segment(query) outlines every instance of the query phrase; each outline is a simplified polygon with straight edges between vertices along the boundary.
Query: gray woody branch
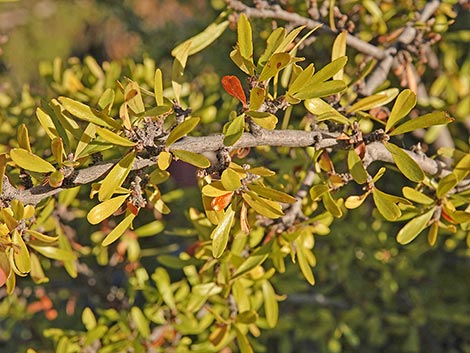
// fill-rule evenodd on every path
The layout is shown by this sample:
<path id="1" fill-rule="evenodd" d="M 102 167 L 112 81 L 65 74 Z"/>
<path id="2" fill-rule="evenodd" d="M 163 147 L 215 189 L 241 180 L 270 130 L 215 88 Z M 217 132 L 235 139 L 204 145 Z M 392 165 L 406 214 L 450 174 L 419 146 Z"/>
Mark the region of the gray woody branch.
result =
<path id="1" fill-rule="evenodd" d="M 337 134 L 322 130 L 314 131 L 292 130 L 263 130 L 256 136 L 250 133 L 244 133 L 234 146 L 229 149 L 249 147 L 266 146 L 299 148 L 311 146 L 317 149 L 338 148 Z M 65 187 L 53 188 L 48 185 L 37 186 L 24 190 L 14 187 L 4 175 L 2 193 L 0 200 L 7 201 L 18 198 L 23 204 L 30 204 L 35 205 L 45 198 L 55 195 L 66 189 Z M 223 143 L 224 135 L 219 134 L 210 136 L 194 137 L 186 137 L 176 142 L 170 146 L 169 150 L 184 150 L 196 153 L 215 152 L 226 147 Z M 115 165 L 116 161 L 111 161 L 77 170 L 67 183 L 68 187 L 89 184 L 102 178 Z M 430 158 L 424 155 L 408 151 L 409 155 L 418 163 L 426 174 L 440 178 L 450 173 L 442 162 Z M 391 153 L 380 142 L 374 142 L 366 146 L 367 152 L 363 163 L 368 166 L 375 161 L 381 161 L 394 164 Z M 140 170 L 156 164 L 158 158 L 137 158 L 131 170 Z"/>

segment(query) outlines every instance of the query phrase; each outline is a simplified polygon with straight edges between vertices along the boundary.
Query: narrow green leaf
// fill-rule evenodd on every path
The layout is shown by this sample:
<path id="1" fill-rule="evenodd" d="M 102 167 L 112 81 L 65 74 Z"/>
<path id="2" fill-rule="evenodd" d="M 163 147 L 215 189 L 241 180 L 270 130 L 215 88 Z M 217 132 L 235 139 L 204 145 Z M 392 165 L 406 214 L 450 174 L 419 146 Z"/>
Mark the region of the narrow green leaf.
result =
<path id="1" fill-rule="evenodd" d="M 272 55 L 272 54 L 276 52 L 282 43 L 285 38 L 285 34 L 286 32 L 284 28 L 279 27 L 272 31 L 267 39 L 267 43 L 266 48 L 264 52 L 260 57 L 258 61 L 258 68 L 260 72 L 261 69 Z"/>
<path id="2" fill-rule="evenodd" d="M 180 51 L 185 51 L 185 46 L 189 45 L 188 55 L 192 55 L 197 53 L 201 51 L 210 45 L 218 38 L 223 34 L 229 23 L 229 21 L 224 21 L 218 24 L 212 23 L 201 32 L 175 47 L 171 52 L 172 56 L 177 57 Z M 158 106 L 160 104 L 157 102 Z"/>
<path id="3" fill-rule="evenodd" d="M 399 207 L 393 202 L 391 200 L 388 196 L 392 196 L 381 191 L 376 188 L 374 188 L 373 192 L 372 190 L 374 202 L 380 214 L 386 219 L 390 221 L 396 220 L 401 214 Z"/>
<path id="4" fill-rule="evenodd" d="M 98 134 L 100 136 L 105 140 L 115 145 L 123 146 L 128 147 L 133 147 L 137 144 L 136 143 L 131 141 L 126 138 L 115 133 L 105 128 L 97 127 L 96 126 L 96 131 Z"/>
<path id="5" fill-rule="evenodd" d="M 422 128 L 427 128 L 431 126 L 438 125 L 447 124 L 455 120 L 455 119 L 449 116 L 444 112 L 434 112 L 416 118 L 405 122 L 399 126 L 389 133 L 390 137 L 391 136 L 397 135 L 416 130 Z"/>
<path id="6" fill-rule="evenodd" d="M 249 256 L 235 271 L 232 276 L 233 279 L 247 273 L 257 266 L 261 265 L 268 257 L 270 253 L 271 249 L 271 243 L 266 243 L 266 244 Z"/>
<path id="7" fill-rule="evenodd" d="M 344 29 L 335 39 L 332 49 L 332 54 L 331 58 L 333 62 L 335 60 L 346 55 L 346 43 L 347 33 Z M 342 80 L 343 78 L 343 68 L 333 75 L 333 79 L 338 80 Z"/>
<path id="8" fill-rule="evenodd" d="M 313 185 L 309 192 L 312 199 L 313 200 L 315 200 L 321 196 L 329 190 L 329 189 L 328 185 L 324 184 Z"/>
<path id="9" fill-rule="evenodd" d="M 30 253 L 31 266 L 31 270 L 30 275 L 33 280 L 35 284 L 39 284 L 48 283 L 49 279 L 45 274 L 38 256 L 34 253 L 32 253 L 34 252 Z"/>
<path id="10" fill-rule="evenodd" d="M 193 130 L 198 125 L 200 121 L 200 117 L 192 117 L 187 119 L 180 124 L 175 127 L 168 136 L 165 144 L 167 147 L 186 135 Z"/>
<path id="11" fill-rule="evenodd" d="M 310 83 L 292 97 L 302 100 L 312 98 L 316 98 L 329 96 L 340 92 L 346 89 L 346 85 L 344 81 L 338 80 L 330 80 L 332 81 Z"/>
<path id="12" fill-rule="evenodd" d="M 363 184 L 367 182 L 368 176 L 360 158 L 354 150 L 350 150 L 348 153 L 348 167 L 353 178 L 358 184 Z"/>
<path id="13" fill-rule="evenodd" d="M 291 95 L 295 94 L 308 84 L 309 80 L 312 78 L 315 68 L 314 69 L 314 64 L 309 64 L 305 69 L 301 71 L 289 86 L 288 89 L 287 93 Z"/>
<path id="14" fill-rule="evenodd" d="M 103 113 L 99 112 L 94 109 L 80 102 L 71 99 L 67 97 L 59 97 L 58 99 L 61 104 L 63 108 L 76 117 L 82 120 L 86 121 L 91 122 L 97 125 L 110 128 L 120 129 L 121 127 L 120 123 Z"/>
<path id="15" fill-rule="evenodd" d="M 163 301 L 171 308 L 169 309 L 175 310 L 176 306 L 175 301 L 171 287 L 171 283 L 169 275 L 167 271 L 163 267 L 158 267 L 152 275 L 152 279 L 154 280 L 159 292 L 162 297 Z"/>
<path id="16" fill-rule="evenodd" d="M 410 243 L 413 240 L 427 227 L 430 220 L 434 212 L 434 208 L 419 216 L 412 219 L 398 232 L 397 237 L 397 242 L 403 245 Z"/>
<path id="17" fill-rule="evenodd" d="M 376 107 L 382 106 L 388 103 L 394 99 L 398 94 L 399 90 L 395 88 L 391 88 L 361 99 L 354 104 L 345 111 L 348 113 L 353 113 L 359 111 L 364 111 L 369 110 Z"/>
<path id="18" fill-rule="evenodd" d="M 435 202 L 434 201 L 431 197 L 430 197 L 426 195 L 419 191 L 407 186 L 403 187 L 402 192 L 405 197 L 406 198 L 412 201 L 422 204 L 429 205 Z"/>
<path id="19" fill-rule="evenodd" d="M 134 114 L 138 114 L 143 113 L 145 109 L 140 88 L 137 82 L 131 81 L 125 86 L 124 96 L 127 106 L 131 109 Z M 130 126 L 126 127 L 130 129 Z"/>
<path id="20" fill-rule="evenodd" d="M 286 193 L 271 188 L 256 184 L 252 183 L 248 184 L 248 188 L 256 193 L 261 196 L 270 200 L 279 202 L 292 204 L 298 201 L 297 200 L 297 199 Z"/>
<path id="21" fill-rule="evenodd" d="M 241 332 L 237 325 L 234 325 L 236 335 L 238 344 L 240 351 L 240 353 L 254 353 L 253 349 L 250 344 L 248 340 L 247 335 Z"/>
<path id="22" fill-rule="evenodd" d="M 98 102 L 98 107 L 102 110 L 107 110 L 107 114 L 110 114 L 112 107 L 114 103 L 115 96 L 115 92 L 114 89 L 108 88 L 103 92 Z"/>
<path id="23" fill-rule="evenodd" d="M 174 53 L 175 58 L 173 62 L 172 69 L 172 87 L 174 92 L 175 98 L 178 103 L 180 102 L 180 98 L 183 80 L 184 71 L 189 53 L 191 43 L 190 41 L 182 44 L 179 50 Z"/>
<path id="24" fill-rule="evenodd" d="M 250 61 L 254 60 L 253 59 L 253 46 L 252 31 L 250 23 L 247 17 L 244 13 L 241 13 L 238 20 L 237 30 L 238 44 L 242 57 Z"/>
<path id="25" fill-rule="evenodd" d="M 310 263 L 309 263 L 305 252 L 310 250 L 305 248 L 302 243 L 302 241 L 301 237 L 298 237 L 295 241 L 297 249 L 296 253 L 299 266 L 304 277 L 309 283 L 309 284 L 314 285 L 315 283 L 315 278 Z"/>
<path id="26" fill-rule="evenodd" d="M 137 330 L 143 338 L 147 338 L 150 336 L 150 332 L 149 321 L 145 316 L 141 309 L 139 307 L 133 306 L 130 311 L 130 314 L 131 318 L 137 329 Z"/>
<path id="27" fill-rule="evenodd" d="M 415 93 L 409 89 L 406 89 L 399 94 L 393 107 L 388 118 L 385 129 L 386 132 L 390 130 L 393 126 L 407 115 L 416 104 L 417 99 Z"/>
<path id="28" fill-rule="evenodd" d="M 403 150 L 397 146 L 391 143 L 385 142 L 383 143 L 387 149 L 391 154 L 398 168 L 406 177 L 412 181 L 416 182 L 420 182 L 424 179 L 425 175 L 421 168 L 414 159 Z"/>
<path id="29" fill-rule="evenodd" d="M 19 126 L 17 134 L 17 138 L 18 142 L 20 148 L 24 149 L 30 152 L 32 152 L 31 147 L 28 129 L 26 125 L 24 123 Z"/>
<path id="30" fill-rule="evenodd" d="M 33 239 L 46 243 L 52 243 L 58 240 L 59 236 L 58 235 L 54 236 L 50 236 L 31 229 L 27 229 L 25 232 L 32 236 L 32 240 Z"/>
<path id="31" fill-rule="evenodd" d="M 133 221 L 136 216 L 132 213 L 128 213 L 122 221 L 104 238 L 101 245 L 105 247 L 109 245 L 114 242 L 123 235 L 126 230 L 130 227 Z"/>
<path id="32" fill-rule="evenodd" d="M 328 212 L 330 212 L 333 216 L 337 218 L 342 217 L 343 213 L 341 209 L 338 205 L 336 200 L 334 199 L 333 198 L 329 190 L 328 191 L 322 194 L 322 200 L 324 205 Z"/>
<path id="33" fill-rule="evenodd" d="M 54 138 L 51 142 L 51 150 L 54 157 L 54 158 L 59 165 L 60 166 L 62 166 L 64 159 L 65 151 L 63 142 L 61 138 L 57 137 L 58 138 Z"/>
<path id="34" fill-rule="evenodd" d="M 60 261 L 67 261 L 76 258 L 74 254 L 70 251 L 54 246 L 41 244 L 37 243 L 29 242 L 29 246 L 37 252 L 46 257 L 52 259 Z"/>
<path id="35" fill-rule="evenodd" d="M 40 157 L 24 149 L 20 148 L 14 148 L 9 152 L 12 160 L 20 167 L 26 170 L 34 172 L 43 173 L 48 173 L 53 172 L 57 169 L 54 166 Z"/>
<path id="36" fill-rule="evenodd" d="M 158 106 L 162 106 L 164 104 L 163 89 L 163 84 L 162 71 L 158 68 L 155 73 L 154 80 L 154 92 L 156 103 Z"/>
<path id="37" fill-rule="evenodd" d="M 262 290 L 264 302 L 264 308 L 267 322 L 269 327 L 272 328 L 276 327 L 278 321 L 279 313 L 278 303 L 276 299 L 276 295 L 274 290 L 271 284 L 268 280 L 263 280 L 261 286 L 262 286 Z"/>
<path id="38" fill-rule="evenodd" d="M 93 139 L 95 138 L 96 134 L 96 127 L 93 123 L 89 123 L 83 132 L 83 133 L 77 145 L 74 156 L 74 160 L 76 160 L 85 156 L 82 156 L 82 154 Z"/>
<path id="39" fill-rule="evenodd" d="M 213 231 L 211 234 L 212 244 L 212 253 L 215 258 L 219 258 L 223 253 L 228 243 L 229 236 L 235 214 L 234 210 L 229 206 L 224 215 L 222 220 Z"/>
<path id="40" fill-rule="evenodd" d="M 141 226 L 134 230 L 134 233 L 139 237 L 146 237 L 153 236 L 162 232 L 165 228 L 165 226 L 163 222 L 159 220 L 156 220 Z"/>
<path id="41" fill-rule="evenodd" d="M 454 173 L 450 173 L 444 177 L 439 180 L 437 188 L 436 193 L 437 198 L 440 199 L 445 196 L 448 192 L 456 186 L 458 182 L 456 175 Z"/>
<path id="42" fill-rule="evenodd" d="M 333 77 L 337 73 L 344 68 L 348 60 L 348 59 L 345 55 L 334 60 L 325 66 L 314 75 L 309 81 L 309 85 L 313 85 L 316 84 L 321 83 Z"/>
<path id="43" fill-rule="evenodd" d="M 53 121 L 49 115 L 41 108 L 37 108 L 36 111 L 36 115 L 41 125 L 44 129 L 45 130 L 47 135 L 52 139 L 56 137 L 59 137 L 59 135 Z"/>
<path id="44" fill-rule="evenodd" d="M 111 216 L 114 212 L 118 210 L 121 205 L 125 202 L 129 195 L 128 194 L 124 195 L 118 196 L 117 197 L 109 199 L 95 206 L 89 211 L 87 215 L 87 219 L 90 224 L 97 224 L 101 222 L 105 219 Z"/>
<path id="45" fill-rule="evenodd" d="M 179 150 L 173 149 L 175 150 L 171 150 L 171 151 L 175 157 L 185 162 L 195 166 L 198 168 L 202 168 L 202 169 L 210 167 L 211 164 L 209 160 L 203 155 L 188 151 L 184 150 Z"/>
<path id="46" fill-rule="evenodd" d="M 329 104 L 320 98 L 313 98 L 304 100 L 304 104 L 307 110 L 313 114 L 317 115 L 316 121 L 329 120 L 333 120 L 338 122 L 342 124 L 349 125 L 350 123 L 349 119 L 348 119 Z"/>
<path id="47" fill-rule="evenodd" d="M 279 203 L 274 201 L 268 200 L 264 198 L 260 197 L 256 194 L 252 192 L 242 192 L 242 197 L 248 205 L 258 213 L 269 218 L 275 219 L 280 217 L 284 215 L 281 207 Z"/>
<path id="48" fill-rule="evenodd" d="M 134 162 L 136 155 L 136 151 L 131 151 L 120 160 L 111 170 L 103 180 L 100 188 L 98 193 L 98 197 L 99 201 L 103 201 L 109 199 L 112 195 L 122 184 L 124 182 L 130 171 Z"/>
<path id="49" fill-rule="evenodd" d="M 12 244 L 16 247 L 10 251 L 13 251 L 13 256 L 14 264 L 19 272 L 19 275 L 24 275 L 30 272 L 31 268 L 31 264 L 30 255 L 26 245 L 22 237 L 16 229 L 14 229 L 12 235 Z"/>

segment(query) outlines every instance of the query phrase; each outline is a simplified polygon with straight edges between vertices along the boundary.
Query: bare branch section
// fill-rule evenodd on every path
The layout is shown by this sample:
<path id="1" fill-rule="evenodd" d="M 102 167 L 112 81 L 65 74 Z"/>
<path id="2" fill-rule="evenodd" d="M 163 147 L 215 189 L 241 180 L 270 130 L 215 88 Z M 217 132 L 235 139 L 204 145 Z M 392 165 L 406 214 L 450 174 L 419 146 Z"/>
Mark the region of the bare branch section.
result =
<path id="1" fill-rule="evenodd" d="M 253 8 L 248 6 L 237 0 L 226 0 L 229 7 L 238 12 L 243 12 L 249 17 L 253 18 L 276 19 L 286 21 L 294 25 L 303 25 L 310 29 L 320 26 L 322 31 L 331 34 L 338 34 L 339 32 L 320 22 L 302 16 L 296 13 L 289 12 L 284 10 L 279 6 L 266 7 L 260 8 Z M 382 49 L 358 38 L 352 35 L 348 34 L 346 38 L 347 45 L 363 53 L 365 53 L 377 59 L 381 60 L 386 56 L 386 52 Z"/>
<path id="2" fill-rule="evenodd" d="M 322 130 L 314 131 L 292 130 L 262 130 L 262 134 L 256 135 L 249 133 L 244 133 L 240 139 L 231 149 L 249 147 L 266 146 L 300 148 L 311 146 L 317 149 L 336 148 L 341 148 L 336 138 L 337 134 Z M 23 204 L 30 204 L 34 205 L 46 198 L 57 194 L 67 188 L 53 188 L 48 185 L 43 185 L 24 190 L 14 187 L 5 175 L 3 182 L 1 200 L 19 199 Z M 185 137 L 170 146 L 170 150 L 184 150 L 196 153 L 215 152 L 226 147 L 223 143 L 223 134 L 195 137 Z M 100 180 L 112 168 L 116 161 L 109 161 L 104 163 L 77 170 L 67 183 L 68 187 L 88 184 Z M 420 154 L 408 151 L 409 155 L 419 164 L 425 173 L 437 177 L 442 177 L 450 173 L 445 168 L 445 164 Z M 391 153 L 379 142 L 375 142 L 368 145 L 364 163 L 366 167 L 375 161 L 394 163 Z M 138 158 L 131 169 L 140 170 L 158 163 L 156 157 Z"/>

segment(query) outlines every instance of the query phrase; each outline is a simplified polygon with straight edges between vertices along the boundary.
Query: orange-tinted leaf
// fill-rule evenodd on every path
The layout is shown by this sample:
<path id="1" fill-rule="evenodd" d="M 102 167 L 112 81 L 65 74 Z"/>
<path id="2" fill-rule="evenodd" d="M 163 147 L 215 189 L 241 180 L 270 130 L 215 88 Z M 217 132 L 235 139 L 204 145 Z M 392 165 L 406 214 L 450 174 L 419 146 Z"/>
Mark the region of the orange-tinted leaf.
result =
<path id="1" fill-rule="evenodd" d="M 216 197 L 211 201 L 211 205 L 214 210 L 216 211 L 220 211 L 224 209 L 231 201 L 233 196 L 233 192 L 229 192 L 229 193 Z"/>
<path id="2" fill-rule="evenodd" d="M 227 93 L 241 101 L 244 107 L 247 105 L 246 97 L 241 84 L 240 80 L 235 76 L 224 76 L 221 81 L 222 84 Z"/>

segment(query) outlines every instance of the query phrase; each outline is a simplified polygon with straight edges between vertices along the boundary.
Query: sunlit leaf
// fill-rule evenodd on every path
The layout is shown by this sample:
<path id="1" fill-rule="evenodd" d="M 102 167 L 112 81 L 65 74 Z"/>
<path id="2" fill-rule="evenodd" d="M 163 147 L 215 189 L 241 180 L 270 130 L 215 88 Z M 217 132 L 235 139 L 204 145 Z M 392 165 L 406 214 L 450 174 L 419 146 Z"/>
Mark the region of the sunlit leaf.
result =
<path id="1" fill-rule="evenodd" d="M 328 212 L 330 212 L 333 216 L 337 218 L 341 217 L 343 213 L 336 200 L 334 199 L 329 191 L 328 191 L 322 194 L 322 200 L 324 205 Z"/>
<path id="2" fill-rule="evenodd" d="M 241 332 L 239 328 L 238 329 L 237 325 L 234 326 L 238 344 L 239 350 L 240 348 L 240 353 L 252 353 L 254 352 L 248 340 L 247 335 Z"/>
<path id="3" fill-rule="evenodd" d="M 313 200 L 315 200 L 321 196 L 329 190 L 329 189 L 328 185 L 324 184 L 313 185 L 309 192 L 312 199 Z"/>
<path id="4" fill-rule="evenodd" d="M 216 198 L 212 199 L 211 204 L 212 208 L 216 211 L 221 211 L 227 207 L 230 203 L 232 200 L 234 192 L 230 192 L 223 195 L 215 197 Z"/>
<path id="5" fill-rule="evenodd" d="M 316 121 L 331 120 L 335 121 L 342 124 L 349 125 L 350 123 L 349 119 L 348 119 L 329 104 L 320 98 L 312 98 L 304 100 L 304 104 L 307 110 L 313 114 L 317 115 Z"/>
<path id="6" fill-rule="evenodd" d="M 432 198 L 419 191 L 407 186 L 404 186 L 402 190 L 403 195 L 408 199 L 415 202 L 422 204 L 429 205 L 433 203 L 434 201 Z"/>
<path id="7" fill-rule="evenodd" d="M 98 106 L 103 110 L 105 110 L 106 109 L 108 114 L 110 114 L 114 101 L 115 97 L 115 93 L 114 89 L 110 88 L 107 88 L 103 93 L 100 98 L 98 102 Z"/>
<path id="8" fill-rule="evenodd" d="M 288 65 L 291 59 L 291 55 L 287 53 L 276 53 L 271 56 L 266 64 L 263 69 L 259 77 L 259 81 L 264 81 L 268 80 L 273 77 L 281 70 Z"/>
<path id="9" fill-rule="evenodd" d="M 427 128 L 431 126 L 438 125 L 447 124 L 455 120 L 455 119 L 449 116 L 444 112 L 433 112 L 407 121 L 397 127 L 392 131 L 388 134 L 391 136 L 397 135 L 423 128 Z"/>
<path id="10" fill-rule="evenodd" d="M 121 237 L 124 233 L 131 225 L 136 215 L 132 213 L 128 213 L 125 217 L 110 233 L 106 235 L 101 244 L 104 247 L 109 245 L 114 242 Z"/>
<path id="11" fill-rule="evenodd" d="M 178 46 L 178 50 L 175 50 L 172 55 L 175 57 L 172 67 L 172 76 L 171 74 L 172 82 L 172 86 L 175 96 L 176 102 L 180 102 L 181 91 L 182 87 L 184 71 L 187 61 L 189 55 L 189 51 L 191 46 L 191 41 L 187 41 Z"/>
<path id="12" fill-rule="evenodd" d="M 253 61 L 253 46 L 252 31 L 250 23 L 247 17 L 244 13 L 241 13 L 238 20 L 237 28 L 238 46 L 242 57 L 248 60 Z"/>
<path id="13" fill-rule="evenodd" d="M 219 258 L 223 253 L 227 245 L 231 228 L 235 213 L 233 209 L 230 206 L 226 211 L 222 220 L 213 231 L 211 234 L 212 244 L 212 253 L 215 258 Z"/>
<path id="14" fill-rule="evenodd" d="M 397 235 L 397 242 L 404 245 L 409 243 L 413 240 L 427 227 L 430 220 L 434 212 L 434 208 L 419 216 L 412 219 L 402 228 L 400 230 Z"/>
<path id="15" fill-rule="evenodd" d="M 265 244 L 258 250 L 253 253 L 242 263 L 240 265 L 233 274 L 231 278 L 235 278 L 243 275 L 247 273 L 256 267 L 262 264 L 268 257 L 270 253 L 271 249 L 271 243 Z"/>
<path id="16" fill-rule="evenodd" d="M 82 322 L 87 330 L 89 331 L 95 328 L 97 324 L 97 322 L 95 316 L 93 312 L 89 307 L 85 307 L 82 312 L 82 317 L 81 315 Z"/>
<path id="17" fill-rule="evenodd" d="M 20 148 L 24 149 L 30 152 L 32 152 L 31 147 L 28 129 L 26 125 L 24 123 L 19 126 L 17 134 L 17 138 L 18 142 Z"/>
<path id="18" fill-rule="evenodd" d="M 337 59 L 346 55 L 346 45 L 347 31 L 343 30 L 342 32 L 338 34 L 333 43 L 332 50 L 331 60 L 333 61 Z M 333 75 L 333 79 L 338 80 L 342 80 L 343 78 L 343 69 L 340 69 L 337 73 Z"/>
<path id="19" fill-rule="evenodd" d="M 12 148 L 9 153 L 12 160 L 20 167 L 26 170 L 34 172 L 43 173 L 48 173 L 53 172 L 57 169 L 54 166 L 40 157 L 24 149 L 20 148 Z"/>
<path id="20" fill-rule="evenodd" d="M 172 150 L 173 155 L 179 159 L 190 164 L 195 166 L 198 168 L 206 168 L 210 167 L 211 164 L 209 160 L 203 155 L 188 151 L 184 150 L 178 150 L 174 149 L 176 150 Z"/>
<path id="21" fill-rule="evenodd" d="M 387 149 L 391 154 L 398 168 L 403 174 L 405 176 L 412 181 L 416 182 L 420 182 L 424 179 L 425 175 L 421 168 L 413 158 L 403 150 L 397 146 L 391 143 L 385 142 L 383 143 Z"/>
<path id="22" fill-rule="evenodd" d="M 291 204 L 296 202 L 298 200 L 297 199 L 286 193 L 271 188 L 256 184 L 252 183 L 248 184 L 248 188 L 258 194 L 258 195 L 271 200 L 283 203 L 287 203 Z"/>
<path id="23" fill-rule="evenodd" d="M 278 121 L 277 117 L 273 114 L 267 112 L 247 111 L 246 114 L 250 116 L 255 123 L 265 129 L 269 130 L 273 130 L 276 126 Z"/>
<path id="24" fill-rule="evenodd" d="M 247 104 L 246 97 L 246 96 L 240 81 L 236 76 L 231 75 L 227 75 L 222 77 L 221 82 L 224 89 L 228 94 L 237 99 L 242 103 L 245 108 Z"/>
<path id="25" fill-rule="evenodd" d="M 132 320 L 141 336 L 144 338 L 148 338 L 150 334 L 149 320 L 147 319 L 142 311 L 139 307 L 135 306 L 133 306 L 130 311 L 130 315 Z"/>
<path id="26" fill-rule="evenodd" d="M 345 111 L 348 113 L 353 113 L 362 110 L 362 111 L 369 110 L 376 107 L 382 106 L 388 103 L 394 99 L 398 94 L 399 90 L 395 88 L 391 88 L 372 95 L 366 97 L 361 99 L 354 104 Z"/>
<path id="27" fill-rule="evenodd" d="M 43 242 L 48 243 L 52 243 L 58 240 L 59 236 L 58 235 L 54 236 L 50 236 L 31 229 L 29 229 L 25 232 L 29 234 L 33 237 L 33 239 Z"/>
<path id="28" fill-rule="evenodd" d="M 45 245 L 41 243 L 29 242 L 29 246 L 37 252 L 44 256 L 54 260 L 65 261 L 71 260 L 77 257 L 70 251 L 55 246 L 49 245 Z"/>
<path id="29" fill-rule="evenodd" d="M 365 193 L 361 195 L 352 195 L 347 197 L 345 201 L 345 207 L 349 209 L 354 209 L 358 207 L 362 204 L 369 194 L 367 191 L 366 193 Z"/>
<path id="30" fill-rule="evenodd" d="M 263 88 L 256 86 L 251 90 L 250 95 L 250 110 L 256 111 L 261 108 L 262 104 L 264 103 L 266 92 L 267 91 Z"/>
<path id="31" fill-rule="evenodd" d="M 239 175 L 232 169 L 231 168 L 227 168 L 222 172 L 221 177 L 221 181 L 224 188 L 225 189 L 229 191 L 234 191 L 242 187 L 242 184 Z"/>
<path id="32" fill-rule="evenodd" d="M 103 180 L 100 188 L 98 193 L 98 197 L 99 201 L 103 201 L 109 199 L 116 191 L 122 184 L 128 175 L 131 169 L 135 159 L 136 155 L 136 151 L 131 151 L 126 155 L 114 166 Z"/>
<path id="33" fill-rule="evenodd" d="M 96 131 L 98 134 L 100 136 L 105 140 L 115 145 L 123 146 L 128 147 L 132 147 L 136 145 L 136 142 L 133 142 L 124 137 L 119 135 L 114 132 L 110 131 L 109 129 L 98 127 L 96 127 Z"/>
<path id="34" fill-rule="evenodd" d="M 163 222 L 159 220 L 155 220 L 155 221 L 150 222 L 139 227 L 134 230 L 134 233 L 139 237 L 144 237 L 153 236 L 162 232 L 165 228 L 165 226 Z"/>
<path id="35" fill-rule="evenodd" d="M 275 219 L 280 217 L 284 215 L 284 214 L 280 205 L 278 202 L 272 201 L 258 196 L 252 192 L 243 192 L 242 195 L 243 199 L 247 202 L 248 205 L 258 213 L 269 218 Z"/>
<path id="36" fill-rule="evenodd" d="M 59 135 L 53 121 L 49 115 L 41 108 L 37 108 L 36 111 L 36 115 L 41 125 L 44 129 L 45 130 L 47 135 L 52 139 L 56 137 L 59 137 Z"/>
<path id="37" fill-rule="evenodd" d="M 316 284 L 315 283 L 315 278 L 313 274 L 311 266 L 307 259 L 305 252 L 310 250 L 303 247 L 301 238 L 297 238 L 295 242 L 297 246 L 297 253 L 296 253 L 299 266 L 304 277 L 307 281 L 309 283 L 312 285 Z"/>
<path id="38" fill-rule="evenodd" d="M 306 99 L 324 97 L 332 95 L 338 93 L 342 91 L 347 87 L 344 81 L 338 80 L 332 80 L 328 81 L 315 83 L 310 84 L 302 89 L 294 95 L 294 97 L 301 100 Z"/>
<path id="39" fill-rule="evenodd" d="M 35 284 L 41 284 L 49 282 L 49 278 L 45 275 L 44 271 L 38 256 L 33 252 L 31 253 L 30 254 L 31 266 L 31 270 L 30 275 L 33 280 Z M 0 267 L 0 271 L 1 273 L 1 269 Z M 0 283 L 1 285 L 1 281 L 0 279 Z"/>
<path id="40" fill-rule="evenodd" d="M 168 273 L 165 269 L 161 267 L 157 267 L 155 271 L 151 276 L 155 283 L 161 295 L 164 302 L 173 310 L 176 308 L 176 304 L 171 287 L 171 283 L 170 278 Z"/>
<path id="41" fill-rule="evenodd" d="M 118 210 L 121 205 L 125 202 L 129 195 L 125 195 L 117 196 L 117 197 L 109 199 L 95 206 L 88 212 L 87 216 L 87 220 L 92 224 L 97 224 L 101 222 L 105 219 L 111 216 L 114 212 Z"/>
<path id="42" fill-rule="evenodd" d="M 389 131 L 394 125 L 407 115 L 416 104 L 417 99 L 415 93 L 409 89 L 405 89 L 405 90 L 401 92 L 398 96 L 394 105 L 390 113 L 385 129 L 385 131 Z"/>
<path id="43" fill-rule="evenodd" d="M 169 146 L 192 131 L 198 125 L 200 121 L 200 117 L 190 117 L 174 128 L 168 136 L 164 145 Z"/>
<path id="44" fill-rule="evenodd" d="M 314 68 L 314 64 L 310 64 L 303 70 L 302 70 L 292 82 L 289 86 L 288 89 L 287 93 L 290 95 L 294 95 L 298 92 L 308 84 L 309 84 L 309 81 L 313 75 L 315 69 Z"/>
<path id="45" fill-rule="evenodd" d="M 99 112 L 84 104 L 80 102 L 74 100 L 67 97 L 59 97 L 58 99 L 63 107 L 70 113 L 81 120 L 87 121 L 103 127 L 119 129 L 121 128 L 121 125 L 115 120 L 103 113 Z"/>
<path id="46" fill-rule="evenodd" d="M 163 89 L 163 83 L 162 72 L 159 68 L 155 71 L 154 82 L 154 92 L 156 103 L 158 106 L 162 106 L 164 104 Z"/>
<path id="47" fill-rule="evenodd" d="M 239 139 L 242 135 L 244 131 L 245 118 L 244 114 L 238 116 L 230 122 L 228 127 L 225 133 L 224 144 L 226 146 L 231 146 L 235 144 Z"/>
<path id="48" fill-rule="evenodd" d="M 224 195 L 228 193 L 228 190 L 225 189 L 223 185 L 220 181 L 215 181 L 210 184 L 206 185 L 202 188 L 202 194 L 211 197 L 216 197 Z"/>
<path id="49" fill-rule="evenodd" d="M 428 233 L 428 242 L 430 246 L 434 246 L 436 242 L 438 234 L 439 226 L 438 227 L 438 222 L 433 222 L 431 225 L 431 226 Z"/>
<path id="50" fill-rule="evenodd" d="M 11 236 L 12 244 L 16 247 L 11 250 L 13 253 L 13 257 L 15 268 L 20 272 L 16 274 L 23 276 L 31 271 L 31 264 L 30 255 L 22 236 L 20 234 L 15 228 Z"/>

